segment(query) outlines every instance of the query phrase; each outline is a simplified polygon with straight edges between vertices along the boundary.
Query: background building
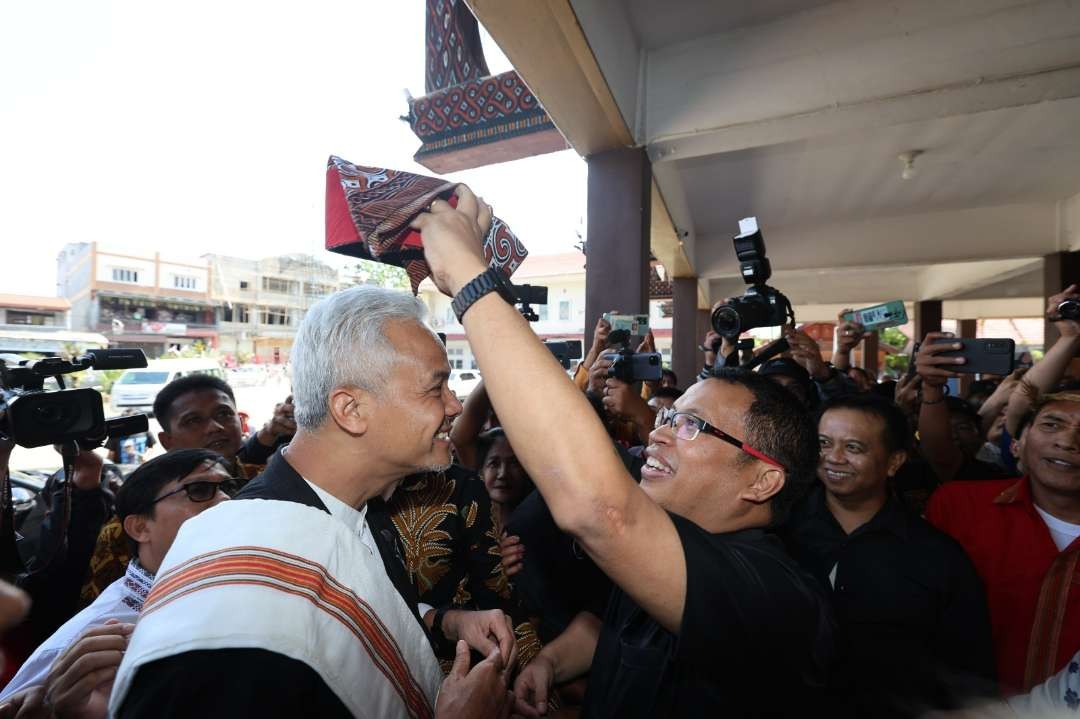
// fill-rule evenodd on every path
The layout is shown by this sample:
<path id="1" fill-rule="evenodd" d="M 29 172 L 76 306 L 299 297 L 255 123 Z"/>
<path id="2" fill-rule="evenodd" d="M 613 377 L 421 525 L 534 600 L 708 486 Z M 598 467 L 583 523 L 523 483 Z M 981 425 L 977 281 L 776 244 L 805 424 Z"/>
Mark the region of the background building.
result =
<path id="1" fill-rule="evenodd" d="M 0 294 L 0 353 L 34 353 L 51 355 L 69 351 L 79 351 L 89 348 L 103 348 L 108 346 L 107 338 L 98 333 L 72 331 L 69 326 L 70 302 L 64 298 L 21 295 Z"/>
<path id="2" fill-rule="evenodd" d="M 286 363 L 299 324 L 307 310 L 313 303 L 343 286 L 337 269 L 309 255 L 290 255 L 253 260 L 213 254 L 204 255 L 212 274 L 211 300 L 216 307 L 219 350 L 239 362 Z"/>
<path id="3" fill-rule="evenodd" d="M 68 243 L 59 255 L 57 264 L 58 294 L 68 300 L 71 306 L 70 325 L 73 330 L 103 333 L 111 344 L 144 349 L 148 357 L 157 357 L 170 350 L 181 350 L 198 342 L 212 348 L 217 342 L 214 313 L 209 293 L 210 270 L 205 260 L 185 260 L 161 257 L 161 253 L 127 254 L 102 248 L 95 242 Z"/>

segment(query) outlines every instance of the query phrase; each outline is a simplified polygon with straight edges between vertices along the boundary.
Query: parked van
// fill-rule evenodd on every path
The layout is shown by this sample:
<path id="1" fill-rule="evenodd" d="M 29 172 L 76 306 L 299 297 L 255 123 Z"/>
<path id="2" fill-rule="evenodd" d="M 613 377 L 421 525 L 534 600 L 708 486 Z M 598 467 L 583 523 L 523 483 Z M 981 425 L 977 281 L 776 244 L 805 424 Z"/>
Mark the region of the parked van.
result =
<path id="1" fill-rule="evenodd" d="M 130 369 L 125 371 L 112 386 L 110 408 L 112 414 L 122 414 L 126 409 L 151 414 L 153 403 L 159 391 L 172 380 L 192 374 L 207 374 L 225 380 L 225 373 L 218 361 L 210 359 L 168 359 L 164 360 L 151 360 L 146 368 Z"/>

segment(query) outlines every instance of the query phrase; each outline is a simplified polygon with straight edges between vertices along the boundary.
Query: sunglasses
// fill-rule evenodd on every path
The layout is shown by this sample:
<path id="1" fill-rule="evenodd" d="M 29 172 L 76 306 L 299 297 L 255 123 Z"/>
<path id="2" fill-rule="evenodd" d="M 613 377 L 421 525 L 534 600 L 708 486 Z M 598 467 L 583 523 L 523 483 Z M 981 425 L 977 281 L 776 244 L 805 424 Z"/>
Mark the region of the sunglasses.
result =
<path id="1" fill-rule="evenodd" d="M 185 492 L 188 500 L 197 503 L 205 503 L 215 498 L 219 489 L 231 498 L 240 486 L 238 480 L 231 478 L 220 481 L 214 481 L 204 480 L 191 482 L 182 486 L 178 489 L 156 498 L 152 504 L 156 504 L 172 496 Z"/>
<path id="2" fill-rule="evenodd" d="M 783 464 L 712 425 L 701 418 L 689 413 L 662 408 L 658 412 L 655 419 L 654 428 L 658 429 L 664 426 L 670 427 L 677 438 L 685 440 L 695 440 L 702 431 L 718 438 L 736 447 L 742 451 L 762 461 L 782 469 L 786 469 Z"/>

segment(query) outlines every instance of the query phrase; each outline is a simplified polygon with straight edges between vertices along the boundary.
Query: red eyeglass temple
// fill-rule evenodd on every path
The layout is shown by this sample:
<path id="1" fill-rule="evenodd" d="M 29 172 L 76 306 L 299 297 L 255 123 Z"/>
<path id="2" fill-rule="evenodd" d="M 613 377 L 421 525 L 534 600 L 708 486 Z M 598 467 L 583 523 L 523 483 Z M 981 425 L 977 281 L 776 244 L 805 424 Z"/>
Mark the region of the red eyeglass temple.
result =
<path id="1" fill-rule="evenodd" d="M 783 465 L 745 443 L 741 443 L 741 449 L 752 456 L 765 462 L 781 469 L 785 469 Z"/>

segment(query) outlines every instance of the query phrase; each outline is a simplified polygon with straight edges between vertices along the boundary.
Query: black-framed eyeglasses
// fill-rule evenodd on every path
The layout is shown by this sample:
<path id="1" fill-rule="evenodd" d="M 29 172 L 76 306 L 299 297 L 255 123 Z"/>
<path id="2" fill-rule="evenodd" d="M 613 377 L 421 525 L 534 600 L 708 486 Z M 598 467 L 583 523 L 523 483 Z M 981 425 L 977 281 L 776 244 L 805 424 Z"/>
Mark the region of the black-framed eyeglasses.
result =
<path id="1" fill-rule="evenodd" d="M 689 413 L 676 411 L 672 408 L 661 408 L 657 413 L 654 426 L 657 429 L 665 425 L 671 428 L 678 439 L 693 440 L 702 432 L 712 435 L 736 447 L 750 455 L 767 463 L 782 469 L 786 469 L 783 464 L 756 449 L 744 442 L 717 428 L 701 418 Z"/>
<path id="2" fill-rule="evenodd" d="M 230 497 L 236 492 L 239 486 L 238 480 L 232 478 L 220 481 L 201 480 L 188 483 L 175 490 L 155 499 L 152 504 L 156 504 L 176 494 L 186 493 L 188 500 L 197 503 L 204 503 L 212 500 L 220 490 Z"/>

